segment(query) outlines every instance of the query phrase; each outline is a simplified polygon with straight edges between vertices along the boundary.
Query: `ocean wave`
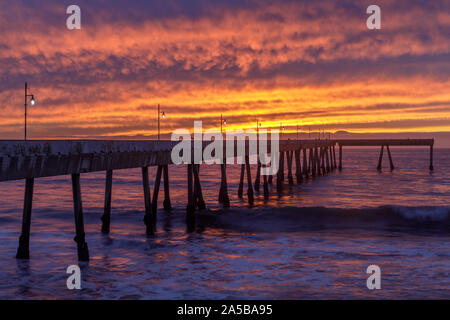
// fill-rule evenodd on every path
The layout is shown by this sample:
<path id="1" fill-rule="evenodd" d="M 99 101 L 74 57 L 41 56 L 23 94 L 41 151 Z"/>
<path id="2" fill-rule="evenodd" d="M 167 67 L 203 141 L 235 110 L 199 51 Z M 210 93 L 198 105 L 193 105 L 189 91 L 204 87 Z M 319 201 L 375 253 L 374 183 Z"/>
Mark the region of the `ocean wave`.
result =
<path id="1" fill-rule="evenodd" d="M 447 207 L 412 207 L 396 206 L 392 206 L 393 211 L 400 215 L 406 219 L 421 221 L 444 221 L 449 219 L 449 215 L 450 209 Z"/>
<path id="2" fill-rule="evenodd" d="M 281 232 L 312 231 L 332 229 L 355 229 L 405 231 L 430 230 L 441 233 L 450 233 L 450 207 L 429 207 L 382 206 L 374 208 L 352 209 L 320 207 L 306 207 L 302 208 L 294 207 L 251 209 L 233 209 L 200 215 L 200 221 L 211 227 L 230 229 L 238 231 L 259 232 Z"/>

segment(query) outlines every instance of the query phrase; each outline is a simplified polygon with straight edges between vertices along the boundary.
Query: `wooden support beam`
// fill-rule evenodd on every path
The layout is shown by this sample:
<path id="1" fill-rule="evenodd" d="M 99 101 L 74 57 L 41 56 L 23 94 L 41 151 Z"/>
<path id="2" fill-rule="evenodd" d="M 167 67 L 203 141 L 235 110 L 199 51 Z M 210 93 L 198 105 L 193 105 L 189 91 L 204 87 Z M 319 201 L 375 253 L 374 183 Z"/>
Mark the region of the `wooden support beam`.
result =
<path id="1" fill-rule="evenodd" d="M 193 164 L 188 164 L 187 167 L 187 184 L 188 202 L 186 210 L 187 211 L 186 222 L 187 220 L 188 230 L 190 231 L 194 230 L 195 226 L 195 206 L 194 202 L 193 181 Z"/>
<path id="2" fill-rule="evenodd" d="M 245 161 L 246 168 L 247 174 L 247 181 L 248 187 L 247 191 L 248 201 L 251 207 L 254 203 L 254 197 L 252 181 L 251 176 L 250 164 L 249 160 L 249 156 L 246 156 Z"/>
<path id="3" fill-rule="evenodd" d="M 84 222 L 83 215 L 81 193 L 80 178 L 80 174 L 72 174 L 72 185 L 74 208 L 74 214 L 76 231 L 76 235 L 74 240 L 77 244 L 78 258 L 79 261 L 89 261 L 89 253 L 87 244 L 85 240 Z"/>
<path id="4" fill-rule="evenodd" d="M 333 146 L 329 146 L 328 149 L 328 150 L 330 153 L 330 163 L 331 171 L 334 171 L 335 165 L 334 167 L 333 152 Z"/>
<path id="5" fill-rule="evenodd" d="M 315 171 L 315 176 L 321 175 L 320 174 L 320 163 L 319 152 L 318 148 L 314 148 L 314 153 L 315 165 L 314 167 L 316 172 Z"/>
<path id="6" fill-rule="evenodd" d="M 280 159 L 280 165 L 281 171 L 280 169 L 281 175 L 281 177 L 283 184 L 285 179 L 285 174 L 284 170 L 285 166 L 285 158 L 287 158 L 286 153 L 287 152 L 281 152 Z"/>
<path id="7" fill-rule="evenodd" d="M 382 167 L 382 162 L 384 147 L 384 145 L 382 145 L 381 148 L 379 158 L 377 169 L 379 171 L 381 171 Z"/>
<path id="8" fill-rule="evenodd" d="M 284 167 L 283 169 L 284 157 L 284 152 L 280 152 L 279 161 L 279 169 L 277 173 L 277 190 L 278 192 L 282 192 L 283 188 L 283 181 L 284 183 L 283 175 L 284 177 L 283 173 Z"/>
<path id="9" fill-rule="evenodd" d="M 260 188 L 260 179 L 261 173 L 260 175 L 261 169 L 261 163 L 258 155 L 257 167 L 256 174 L 256 176 L 254 186 L 255 191 L 259 192 Z"/>
<path id="10" fill-rule="evenodd" d="M 201 185 L 199 176 L 199 172 L 200 164 L 194 164 L 193 168 L 194 182 L 194 204 L 196 204 L 197 208 L 201 211 L 206 209 L 206 205 L 203 197 Z"/>
<path id="11" fill-rule="evenodd" d="M 387 145 L 386 148 L 387 150 L 390 163 L 390 170 L 392 171 L 394 170 L 394 166 L 390 150 L 389 145 Z"/>
<path id="12" fill-rule="evenodd" d="M 292 171 L 293 155 L 293 151 L 287 151 L 286 154 L 287 158 L 288 172 L 288 181 L 290 185 L 293 185 L 293 176 Z"/>
<path id="13" fill-rule="evenodd" d="M 335 170 L 337 168 L 336 153 L 335 149 L 335 145 L 333 145 L 333 161 Z"/>
<path id="14" fill-rule="evenodd" d="M 430 163 L 429 170 L 432 171 L 434 170 L 433 163 L 433 145 L 431 145 L 430 148 Z"/>
<path id="15" fill-rule="evenodd" d="M 170 211 L 173 209 L 171 205 L 170 194 L 169 174 L 168 171 L 168 165 L 164 165 L 163 167 L 164 185 L 164 199 L 163 206 L 165 211 Z"/>
<path id="16" fill-rule="evenodd" d="M 112 185 L 113 171 L 111 170 L 107 170 L 106 173 L 105 187 L 105 191 L 104 212 L 102 218 L 101 216 L 102 224 L 101 231 L 105 234 L 109 234 L 110 232 L 110 223 L 111 209 L 112 189 Z"/>
<path id="17" fill-rule="evenodd" d="M 434 144 L 434 139 L 365 139 L 367 140 L 361 139 L 340 139 L 336 141 L 337 143 L 344 146 L 379 146 L 383 145 L 398 146 L 429 146 Z"/>
<path id="18" fill-rule="evenodd" d="M 323 147 L 321 147 L 320 150 L 321 167 L 321 174 L 324 175 L 326 174 L 326 168 L 325 155 L 326 151 L 325 153 L 325 148 Z"/>
<path id="19" fill-rule="evenodd" d="M 342 157 L 343 149 L 342 145 L 339 145 L 339 169 L 341 172 L 342 168 Z"/>
<path id="20" fill-rule="evenodd" d="M 316 175 L 316 162 L 317 164 L 316 157 L 316 149 L 314 148 L 310 148 L 309 151 L 309 170 L 311 174 L 312 177 L 315 177 Z"/>
<path id="21" fill-rule="evenodd" d="M 195 209 L 199 209 L 200 211 L 200 206 L 198 194 L 199 193 L 198 189 L 198 185 L 196 179 L 197 166 L 195 163 L 193 166 L 193 173 L 192 171 L 193 177 L 193 193 L 194 205 Z"/>
<path id="22" fill-rule="evenodd" d="M 303 180 L 302 169 L 301 165 L 301 161 L 300 157 L 301 155 L 301 149 L 294 151 L 295 155 L 296 169 L 296 176 L 297 184 L 301 184 Z"/>
<path id="23" fill-rule="evenodd" d="M 228 208 L 230 207 L 230 202 L 228 194 L 227 181 L 226 168 L 226 164 L 224 163 L 222 164 L 221 165 L 221 186 L 219 192 L 219 202 L 223 204 L 223 207 Z"/>
<path id="24" fill-rule="evenodd" d="M 316 176 L 320 176 L 321 174 L 321 151 L 318 146 L 316 149 L 315 147 L 315 162 Z M 319 153 L 320 151 L 320 155 Z"/>
<path id="25" fill-rule="evenodd" d="M 245 164 L 244 162 L 241 166 L 240 178 L 238 190 L 238 198 L 242 199 L 243 197 L 243 186 L 244 182 L 245 168 Z"/>
<path id="26" fill-rule="evenodd" d="M 263 175 L 264 187 L 264 198 L 269 198 L 269 194 L 268 181 L 267 175 Z"/>
<path id="27" fill-rule="evenodd" d="M 31 221 L 32 205 L 34 182 L 34 178 L 27 178 L 26 180 L 25 187 L 24 202 L 22 222 L 22 229 L 21 234 L 19 240 L 19 246 L 17 250 L 16 257 L 18 259 L 29 259 L 29 245 L 30 233 Z"/>
<path id="28" fill-rule="evenodd" d="M 325 170 L 328 174 L 331 170 L 331 168 L 329 156 L 329 147 L 327 146 L 328 147 L 324 147 L 324 157 L 326 161 L 324 161 L 326 165 Z"/>
<path id="29" fill-rule="evenodd" d="M 309 177 L 309 168 L 307 158 L 307 148 L 304 148 L 303 151 L 303 174 L 307 180 Z"/>
<path id="30" fill-rule="evenodd" d="M 313 177 L 317 176 L 318 157 L 317 153 L 317 149 L 314 147 L 311 149 L 312 153 L 312 165 L 311 169 L 313 173 Z"/>
<path id="31" fill-rule="evenodd" d="M 157 208 L 158 202 L 158 198 L 160 186 L 163 167 L 162 165 L 158 165 L 157 170 L 154 186 L 152 202 L 152 212 L 154 224 L 156 224 Z"/>
<path id="32" fill-rule="evenodd" d="M 144 218 L 144 222 L 146 226 L 146 233 L 149 237 L 150 236 L 154 235 L 154 227 L 153 222 L 154 220 L 152 216 L 152 210 L 151 199 L 149 181 L 148 171 L 148 167 L 142 167 L 143 190 L 144 194 L 145 213 Z"/>

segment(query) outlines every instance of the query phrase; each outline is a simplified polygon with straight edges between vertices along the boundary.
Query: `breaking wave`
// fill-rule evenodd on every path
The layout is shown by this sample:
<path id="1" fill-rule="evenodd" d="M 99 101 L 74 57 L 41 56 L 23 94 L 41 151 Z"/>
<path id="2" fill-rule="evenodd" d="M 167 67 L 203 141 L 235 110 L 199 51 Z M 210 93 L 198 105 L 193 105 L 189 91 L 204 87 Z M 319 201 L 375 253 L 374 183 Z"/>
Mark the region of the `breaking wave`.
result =
<path id="1" fill-rule="evenodd" d="M 383 206 L 375 208 L 352 209 L 317 207 L 300 208 L 296 207 L 230 210 L 213 212 L 200 215 L 200 221 L 211 227 L 253 232 L 288 232 L 333 229 L 357 229 L 401 231 L 415 231 L 419 230 L 443 233 L 450 233 L 450 207 L 432 207 L 428 206 L 420 207 L 390 206 Z"/>

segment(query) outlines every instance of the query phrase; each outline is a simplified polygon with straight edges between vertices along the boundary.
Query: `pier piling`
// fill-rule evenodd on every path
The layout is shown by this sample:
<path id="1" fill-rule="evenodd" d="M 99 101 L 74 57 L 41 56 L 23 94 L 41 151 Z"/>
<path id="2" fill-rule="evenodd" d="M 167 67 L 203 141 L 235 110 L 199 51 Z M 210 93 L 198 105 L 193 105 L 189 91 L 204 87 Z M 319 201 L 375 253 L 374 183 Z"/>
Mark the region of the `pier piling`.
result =
<path id="1" fill-rule="evenodd" d="M 432 171 L 434 170 L 433 163 L 433 145 L 430 145 L 430 163 L 429 170 Z"/>
<path id="2" fill-rule="evenodd" d="M 394 166 L 390 150 L 389 145 L 387 145 L 386 148 L 387 150 L 390 163 L 390 170 L 392 171 L 394 170 Z"/>
<path id="3" fill-rule="evenodd" d="M 334 143 L 332 147 L 333 151 L 333 162 L 335 170 L 337 167 L 336 156 L 335 147 Z"/>
<path id="4" fill-rule="evenodd" d="M 230 202 L 228 194 L 227 179 L 226 168 L 226 164 L 224 163 L 222 164 L 221 165 L 221 186 L 219 192 L 219 202 L 222 203 L 223 207 L 225 208 L 229 208 L 230 206 Z"/>
<path id="5" fill-rule="evenodd" d="M 148 171 L 148 167 L 143 167 L 142 170 L 143 185 L 144 199 L 145 209 L 144 222 L 146 226 L 146 232 L 147 236 L 151 236 L 154 235 L 154 229 L 153 222 L 154 220 L 152 216 L 152 209 L 150 191 L 149 180 Z"/>
<path id="6" fill-rule="evenodd" d="M 384 147 L 384 145 L 382 145 L 381 148 L 379 158 L 377 169 L 379 171 L 381 171 L 382 167 L 382 162 Z"/>
<path id="7" fill-rule="evenodd" d="M 315 172 L 314 176 L 320 176 L 321 168 L 320 169 L 321 163 L 321 157 L 319 155 L 319 148 L 317 147 L 318 148 L 314 148 L 314 168 Z"/>
<path id="8" fill-rule="evenodd" d="M 321 175 L 326 175 L 327 170 L 326 169 L 326 156 L 325 147 L 321 147 L 320 149 L 320 153 L 321 171 Z"/>
<path id="9" fill-rule="evenodd" d="M 193 165 L 194 185 L 194 203 L 199 210 L 201 211 L 206 209 L 206 205 L 203 197 L 201 185 L 199 176 L 199 172 L 200 164 L 195 164 Z"/>
<path id="10" fill-rule="evenodd" d="M 244 182 L 245 168 L 245 164 L 244 162 L 241 166 L 240 179 L 238 189 L 238 198 L 242 199 L 243 197 L 243 186 Z"/>
<path id="11" fill-rule="evenodd" d="M 188 163 L 187 168 L 187 188 L 188 202 L 186 210 L 187 212 L 186 219 L 188 227 L 188 230 L 193 230 L 193 229 L 195 225 L 195 206 L 194 202 L 193 181 L 193 165 Z"/>
<path id="12" fill-rule="evenodd" d="M 245 163 L 247 174 L 247 181 L 248 187 L 247 191 L 248 201 L 251 207 L 254 203 L 254 197 L 252 181 L 251 176 L 250 164 L 249 160 L 249 156 L 246 156 L 245 159 Z"/>
<path id="13" fill-rule="evenodd" d="M 284 175 L 283 173 L 284 169 L 284 165 L 283 167 L 284 161 L 284 152 L 280 152 L 279 163 L 279 169 L 277 173 L 277 192 L 281 193 L 283 189 Z"/>
<path id="14" fill-rule="evenodd" d="M 256 176 L 254 186 L 255 191 L 258 192 L 259 192 L 260 188 L 260 177 L 261 167 L 261 163 L 258 157 L 257 165 Z"/>
<path id="15" fill-rule="evenodd" d="M 263 176 L 264 186 L 263 184 L 264 192 L 264 198 L 269 198 L 269 194 L 268 181 L 267 175 L 265 175 Z"/>
<path id="16" fill-rule="evenodd" d="M 170 197 L 170 187 L 169 180 L 168 165 L 164 165 L 163 167 L 164 189 L 164 199 L 163 206 L 165 211 L 171 211 L 172 209 Z"/>
<path id="17" fill-rule="evenodd" d="M 286 153 L 287 157 L 288 173 L 288 181 L 289 185 L 293 185 L 293 176 L 292 171 L 293 155 L 293 151 L 287 151 Z"/>
<path id="18" fill-rule="evenodd" d="M 26 180 L 25 187 L 24 202 L 22 224 L 22 229 L 21 234 L 19 240 L 19 246 L 17 250 L 16 259 L 29 259 L 29 247 L 30 231 L 31 223 L 32 203 L 34 183 L 34 178 L 27 178 Z"/>
<path id="19" fill-rule="evenodd" d="M 303 180 L 301 162 L 300 156 L 301 154 L 301 149 L 293 151 L 295 152 L 296 171 L 296 176 L 297 184 L 301 184 Z"/>
<path id="20" fill-rule="evenodd" d="M 326 162 L 326 173 L 330 173 L 331 172 L 331 168 L 329 154 L 329 147 L 327 146 L 328 147 L 324 147 L 324 154 Z"/>
<path id="21" fill-rule="evenodd" d="M 80 178 L 80 174 L 78 173 L 76 174 L 72 174 L 72 185 L 74 208 L 74 214 L 76 231 L 76 235 L 74 240 L 77 244 L 78 258 L 79 261 L 89 261 L 89 253 L 87 244 L 85 240 L 84 222 L 83 215 L 81 193 Z"/>
<path id="22" fill-rule="evenodd" d="M 153 194 L 152 203 L 151 202 L 152 208 L 152 216 L 154 223 L 155 224 L 157 216 L 157 209 L 159 192 L 163 168 L 164 167 L 160 165 L 157 167 L 157 171 L 155 179 Z"/>
<path id="23" fill-rule="evenodd" d="M 333 152 L 333 148 L 334 147 L 330 146 L 328 147 L 328 151 L 330 155 L 330 170 L 333 171 L 334 171 L 335 166 L 334 168 Z"/>
<path id="24" fill-rule="evenodd" d="M 104 212 L 103 216 L 101 218 L 102 222 L 102 226 L 101 231 L 105 234 L 109 234 L 110 230 L 110 225 L 111 207 L 112 187 L 112 183 L 113 171 L 111 170 L 107 170 L 106 172 L 105 189 L 105 193 Z"/>
<path id="25" fill-rule="evenodd" d="M 303 148 L 303 174 L 306 179 L 310 178 L 309 177 L 309 168 L 307 158 L 307 148 Z"/>

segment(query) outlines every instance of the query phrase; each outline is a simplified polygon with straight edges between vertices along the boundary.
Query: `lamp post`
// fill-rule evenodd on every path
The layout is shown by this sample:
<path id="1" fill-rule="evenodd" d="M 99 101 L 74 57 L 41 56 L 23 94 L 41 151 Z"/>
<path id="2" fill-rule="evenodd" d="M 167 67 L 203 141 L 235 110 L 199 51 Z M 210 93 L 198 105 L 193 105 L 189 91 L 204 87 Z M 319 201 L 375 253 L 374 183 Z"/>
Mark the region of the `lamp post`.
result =
<path id="1" fill-rule="evenodd" d="M 258 137 L 259 135 L 259 127 L 260 129 L 262 125 L 259 121 L 258 119 L 257 122 L 257 126 L 256 124 L 257 129 L 256 127 L 257 133 Z"/>
<path id="2" fill-rule="evenodd" d="M 225 119 L 223 119 L 223 115 L 221 113 L 220 124 L 220 131 L 222 135 L 223 133 L 223 125 L 226 125 L 227 124 L 227 120 Z"/>
<path id="3" fill-rule="evenodd" d="M 158 142 L 160 139 L 160 120 L 162 116 L 162 119 L 165 119 L 166 116 L 164 110 L 162 113 L 160 110 L 160 104 L 158 104 Z"/>
<path id="4" fill-rule="evenodd" d="M 24 107 L 25 105 L 24 123 L 25 123 L 24 130 L 24 139 L 26 142 L 27 138 L 27 110 L 28 98 L 31 98 L 30 102 L 31 106 L 34 106 L 36 102 L 33 94 L 28 94 L 28 86 L 26 81 L 25 83 L 25 102 Z"/>

